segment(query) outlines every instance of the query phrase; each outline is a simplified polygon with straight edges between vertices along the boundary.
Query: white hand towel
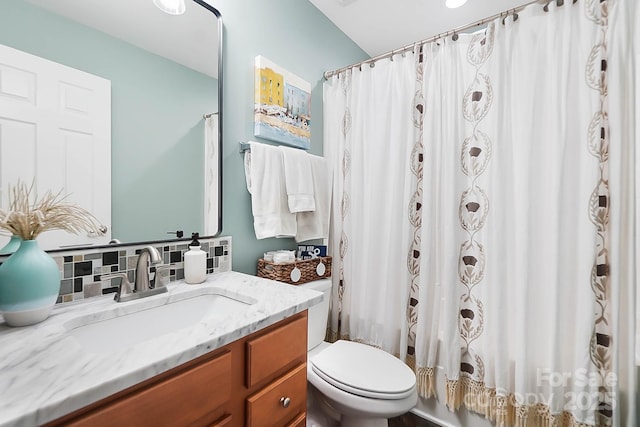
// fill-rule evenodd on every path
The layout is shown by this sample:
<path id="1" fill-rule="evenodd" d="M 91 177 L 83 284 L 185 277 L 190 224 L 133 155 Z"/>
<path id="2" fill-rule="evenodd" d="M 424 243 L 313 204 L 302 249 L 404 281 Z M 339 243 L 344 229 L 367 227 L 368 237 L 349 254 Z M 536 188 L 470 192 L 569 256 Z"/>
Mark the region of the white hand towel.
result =
<path id="1" fill-rule="evenodd" d="M 315 211 L 314 186 L 311 171 L 310 156 L 304 150 L 280 146 L 284 159 L 284 168 L 285 182 L 288 199 L 288 206 L 291 213 Z"/>
<path id="2" fill-rule="evenodd" d="M 284 177 L 284 170 L 282 151 L 272 146 L 255 142 L 250 142 L 250 151 L 245 153 L 244 165 L 247 187 L 251 195 L 252 209 L 254 220 L 254 228 L 257 240 L 271 237 L 293 237 L 296 233 L 296 215 L 289 212 Z"/>
<path id="3" fill-rule="evenodd" d="M 329 229 L 331 200 L 332 178 L 328 162 L 325 158 L 313 155 L 309 155 L 313 180 L 316 210 L 312 212 L 301 212 L 296 214 L 297 226 L 296 241 L 301 242 L 314 239 L 325 239 L 329 237 Z"/>

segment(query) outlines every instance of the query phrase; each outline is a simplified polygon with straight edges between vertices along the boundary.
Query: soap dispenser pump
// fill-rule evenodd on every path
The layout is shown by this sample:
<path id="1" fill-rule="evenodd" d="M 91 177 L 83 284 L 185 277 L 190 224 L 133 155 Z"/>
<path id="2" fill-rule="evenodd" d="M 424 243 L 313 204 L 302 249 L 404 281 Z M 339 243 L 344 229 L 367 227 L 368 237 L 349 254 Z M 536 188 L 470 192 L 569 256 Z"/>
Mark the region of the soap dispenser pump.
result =
<path id="1" fill-rule="evenodd" d="M 206 252 L 202 251 L 200 243 L 198 240 L 199 236 L 199 233 L 192 233 L 192 241 L 189 245 L 189 250 L 184 255 L 184 279 L 187 284 L 196 284 L 204 282 L 206 278 Z"/>

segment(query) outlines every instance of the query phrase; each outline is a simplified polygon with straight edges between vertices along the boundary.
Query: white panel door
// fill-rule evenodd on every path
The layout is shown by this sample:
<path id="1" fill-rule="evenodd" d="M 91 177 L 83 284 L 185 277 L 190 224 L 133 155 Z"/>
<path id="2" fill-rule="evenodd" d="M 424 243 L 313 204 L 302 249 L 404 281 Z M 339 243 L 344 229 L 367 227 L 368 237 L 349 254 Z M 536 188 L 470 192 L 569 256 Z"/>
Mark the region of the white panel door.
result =
<path id="1" fill-rule="evenodd" d="M 109 80 L 50 61 L 0 44 L 0 206 L 8 207 L 8 186 L 20 179 L 29 184 L 35 179 L 38 195 L 42 195 L 48 190 L 69 194 L 68 200 L 90 211 L 107 227 L 107 234 L 103 236 L 75 235 L 61 231 L 48 231 L 37 238 L 42 249 L 54 249 L 72 246 L 106 244 L 111 238 L 111 84 Z M 0 239 L 0 248 L 9 239 L 2 235 Z"/>

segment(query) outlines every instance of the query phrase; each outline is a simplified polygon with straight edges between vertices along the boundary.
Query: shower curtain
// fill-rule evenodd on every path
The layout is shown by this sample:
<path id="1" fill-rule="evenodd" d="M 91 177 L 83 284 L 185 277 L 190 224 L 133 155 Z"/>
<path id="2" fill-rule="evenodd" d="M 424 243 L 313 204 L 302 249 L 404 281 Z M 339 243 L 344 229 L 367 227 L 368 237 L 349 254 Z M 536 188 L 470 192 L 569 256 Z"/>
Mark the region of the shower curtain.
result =
<path id="1" fill-rule="evenodd" d="M 412 105 L 407 95 L 414 91 L 414 55 L 410 53 L 376 65 L 375 69 L 365 66 L 352 80 L 350 72 L 329 82 L 325 92 L 325 139 L 332 142 L 324 146 L 325 157 L 333 162 L 334 176 L 333 183 L 332 226 L 329 240 L 334 254 L 339 254 L 338 273 L 333 275 L 334 285 L 338 276 L 344 277 L 345 283 L 359 282 L 361 286 L 349 286 L 343 295 L 343 286 L 334 286 L 334 301 L 343 306 L 341 322 L 345 325 L 339 337 L 371 344 L 392 353 L 399 353 L 403 325 L 397 320 L 405 317 L 407 293 L 406 284 L 409 276 L 404 263 L 411 230 L 401 225 L 405 222 L 406 208 L 411 196 L 411 172 L 406 166 L 414 136 L 412 128 L 405 125 L 411 123 Z M 334 324 L 338 313 L 334 307 L 332 313 Z"/>
<path id="2" fill-rule="evenodd" d="M 397 355 L 415 369 L 421 397 L 433 396 L 436 371 L 444 372 L 447 404 L 453 411 L 462 405 L 503 425 L 584 426 L 635 425 L 634 313 L 638 250 L 635 171 L 634 100 L 626 95 L 634 81 L 635 63 L 628 58 L 636 10 L 632 1 L 583 1 L 543 9 L 539 4 L 492 22 L 481 32 L 414 46 L 415 51 L 338 74 L 325 83 L 325 154 L 335 165 L 331 245 L 334 261 L 334 291 L 329 330 L 331 339 L 349 339 L 370 344 Z M 610 85 L 609 72 L 617 76 Z"/>

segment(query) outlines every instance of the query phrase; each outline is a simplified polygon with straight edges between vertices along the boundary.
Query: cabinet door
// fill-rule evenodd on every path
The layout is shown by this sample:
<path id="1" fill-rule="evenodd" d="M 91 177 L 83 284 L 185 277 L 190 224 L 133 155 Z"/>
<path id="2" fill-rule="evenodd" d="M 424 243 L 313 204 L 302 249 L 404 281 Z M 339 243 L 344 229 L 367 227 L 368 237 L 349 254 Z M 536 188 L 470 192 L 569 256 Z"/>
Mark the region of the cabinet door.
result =
<path id="1" fill-rule="evenodd" d="M 297 319 L 255 339 L 247 340 L 247 387 L 251 388 L 265 379 L 284 373 L 285 368 L 295 365 L 295 362 L 301 363 L 306 361 L 307 351 L 307 318 L 306 311 L 304 316 Z"/>
<path id="2" fill-rule="evenodd" d="M 170 426 L 209 425 L 224 414 L 224 405 L 229 401 L 231 393 L 231 352 L 227 351 L 221 355 L 163 381 L 153 384 L 146 388 L 97 409 L 65 425 L 100 427 L 105 426 Z M 213 425 L 230 425 L 230 419 L 222 418 Z"/>
<path id="3" fill-rule="evenodd" d="M 293 420 L 298 415 L 306 411 L 306 393 L 307 387 L 306 368 L 306 364 L 301 364 L 247 399 L 247 427 L 269 427 L 282 426 Z"/>

